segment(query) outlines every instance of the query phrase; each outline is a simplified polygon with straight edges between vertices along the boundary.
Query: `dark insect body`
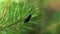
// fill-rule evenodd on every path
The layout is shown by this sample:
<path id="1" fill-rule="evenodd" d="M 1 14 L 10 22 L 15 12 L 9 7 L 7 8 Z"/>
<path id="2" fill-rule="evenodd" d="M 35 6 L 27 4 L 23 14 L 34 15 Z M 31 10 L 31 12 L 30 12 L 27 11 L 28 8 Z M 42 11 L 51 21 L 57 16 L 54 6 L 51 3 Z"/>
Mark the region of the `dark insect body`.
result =
<path id="1" fill-rule="evenodd" d="M 31 18 L 31 14 L 25 19 L 24 23 L 28 23 Z"/>

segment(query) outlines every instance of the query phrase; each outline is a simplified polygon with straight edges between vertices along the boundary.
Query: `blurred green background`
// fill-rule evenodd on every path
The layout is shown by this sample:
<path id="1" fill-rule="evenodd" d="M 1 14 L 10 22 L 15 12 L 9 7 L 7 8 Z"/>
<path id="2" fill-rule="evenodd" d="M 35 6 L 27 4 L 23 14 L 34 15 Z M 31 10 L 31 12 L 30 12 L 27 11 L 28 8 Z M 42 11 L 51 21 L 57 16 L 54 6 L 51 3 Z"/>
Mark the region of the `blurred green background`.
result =
<path id="1" fill-rule="evenodd" d="M 60 1 L 59 3 L 60 0 L 0 0 L 0 34 L 60 34 Z M 28 17 L 31 13 L 32 16 L 28 23 L 24 23 L 24 22 L 27 16 Z"/>

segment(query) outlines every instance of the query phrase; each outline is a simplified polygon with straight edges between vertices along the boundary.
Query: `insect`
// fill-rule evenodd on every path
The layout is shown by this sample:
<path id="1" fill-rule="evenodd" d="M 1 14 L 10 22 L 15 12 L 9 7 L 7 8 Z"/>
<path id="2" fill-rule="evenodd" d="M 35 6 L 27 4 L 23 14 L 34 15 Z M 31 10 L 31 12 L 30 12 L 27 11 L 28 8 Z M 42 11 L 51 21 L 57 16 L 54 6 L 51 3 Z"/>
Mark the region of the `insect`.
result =
<path id="1" fill-rule="evenodd" d="M 28 23 L 31 18 L 32 15 L 31 14 L 25 19 L 24 23 Z"/>

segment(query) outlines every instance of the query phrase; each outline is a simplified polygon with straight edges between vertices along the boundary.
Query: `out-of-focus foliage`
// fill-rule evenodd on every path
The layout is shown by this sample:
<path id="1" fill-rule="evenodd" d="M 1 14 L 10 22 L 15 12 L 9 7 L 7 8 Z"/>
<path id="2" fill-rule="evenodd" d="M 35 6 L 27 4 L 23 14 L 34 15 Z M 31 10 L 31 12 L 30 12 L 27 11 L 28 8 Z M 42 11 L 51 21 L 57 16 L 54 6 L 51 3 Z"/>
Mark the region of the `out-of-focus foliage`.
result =
<path id="1" fill-rule="evenodd" d="M 47 12 L 52 10 L 50 10 L 50 7 L 51 9 L 55 7 L 56 8 L 55 4 L 53 3 L 54 5 L 50 4 L 52 0 L 50 1 L 50 0 L 2 0 L 0 1 L 0 34 L 59 34 L 60 33 L 59 31 L 60 31 L 60 16 L 59 15 L 60 15 L 60 10 L 55 10 L 56 12 Z M 26 17 L 28 17 L 28 15 L 32 14 L 32 16 L 30 20 L 28 23 L 24 23 Z M 58 6 L 58 5 L 57 5 Z M 53 7 L 54 6 L 54 7 Z M 52 8 L 51 7 L 52 7 Z"/>

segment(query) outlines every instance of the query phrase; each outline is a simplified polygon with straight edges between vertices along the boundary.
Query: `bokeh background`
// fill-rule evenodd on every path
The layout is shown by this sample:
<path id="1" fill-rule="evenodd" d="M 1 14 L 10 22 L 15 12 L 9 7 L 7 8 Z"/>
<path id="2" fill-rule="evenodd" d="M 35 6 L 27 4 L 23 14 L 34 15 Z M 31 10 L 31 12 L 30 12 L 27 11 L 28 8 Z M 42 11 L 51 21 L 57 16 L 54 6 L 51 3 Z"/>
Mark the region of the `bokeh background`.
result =
<path id="1" fill-rule="evenodd" d="M 60 34 L 60 0 L 0 0 L 0 34 Z M 25 23 L 24 22 L 26 18 L 27 17 L 31 14 L 32 15 L 31 20 L 30 18 L 29 22 Z"/>

